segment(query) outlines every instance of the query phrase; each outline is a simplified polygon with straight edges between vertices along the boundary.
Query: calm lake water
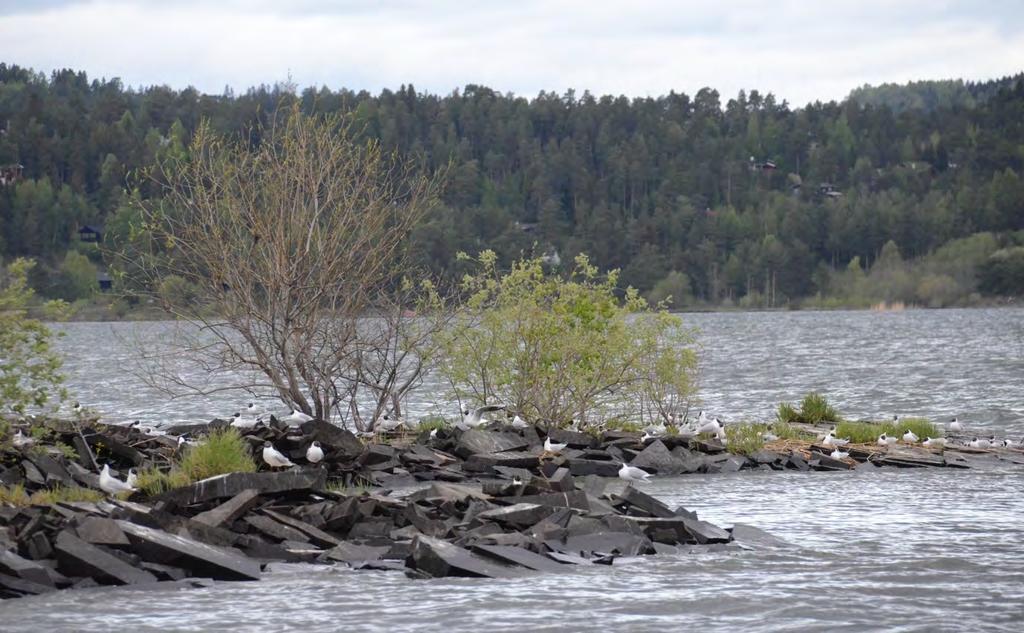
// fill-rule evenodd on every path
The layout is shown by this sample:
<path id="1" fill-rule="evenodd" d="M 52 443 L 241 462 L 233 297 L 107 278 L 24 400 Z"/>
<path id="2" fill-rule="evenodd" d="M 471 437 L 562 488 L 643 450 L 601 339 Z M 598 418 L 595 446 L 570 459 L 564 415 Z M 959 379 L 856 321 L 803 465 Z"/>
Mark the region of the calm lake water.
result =
<path id="1" fill-rule="evenodd" d="M 339 630 L 380 631 L 583 630 L 598 627 L 623 631 L 708 630 L 825 631 L 894 630 L 898 631 L 1023 630 L 1024 621 L 1024 470 L 1009 467 L 990 471 L 905 470 L 841 473 L 748 473 L 656 479 L 648 490 L 671 505 L 684 505 L 721 526 L 741 522 L 758 526 L 796 545 L 793 549 L 647 557 L 611 567 L 568 568 L 564 574 L 498 581 L 457 579 L 409 580 L 400 574 L 293 565 L 276 566 L 259 583 L 223 583 L 200 589 L 134 591 L 106 588 L 56 594 L 0 603 L 0 631 L 194 631 Z M 1024 309 L 904 311 L 900 312 L 748 313 L 686 315 L 687 322 L 700 328 L 705 351 L 702 384 L 703 409 L 729 420 L 769 418 L 779 401 L 795 400 L 811 389 L 823 392 L 848 417 L 887 417 L 894 413 L 944 420 L 956 415 L 981 433 L 1024 435 Z M 135 327 L 142 338 L 168 337 L 169 324 L 69 324 L 60 346 L 70 355 L 71 391 L 85 404 L 118 419 L 164 422 L 230 415 L 245 399 L 223 394 L 197 402 L 167 402 L 126 373 L 134 352 L 121 341 Z M 428 394 L 412 404 L 417 412 L 450 408 Z"/>

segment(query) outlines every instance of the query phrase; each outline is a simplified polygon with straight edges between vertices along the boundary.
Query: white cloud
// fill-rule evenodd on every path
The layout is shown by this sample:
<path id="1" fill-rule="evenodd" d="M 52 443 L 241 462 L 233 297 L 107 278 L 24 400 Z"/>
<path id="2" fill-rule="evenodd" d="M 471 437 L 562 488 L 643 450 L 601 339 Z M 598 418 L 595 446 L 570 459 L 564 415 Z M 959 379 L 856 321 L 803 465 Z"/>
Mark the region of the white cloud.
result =
<path id="1" fill-rule="evenodd" d="M 208 3 L 195 1 L 175 3 L 106 1 L 77 3 L 52 2 L 37 11 L 20 6 L 0 20 L 0 59 L 45 71 L 63 67 L 86 70 L 93 76 L 120 77 L 129 85 L 167 84 L 218 93 L 227 83 L 237 89 L 284 79 L 289 72 L 299 84 L 374 90 L 412 82 L 418 89 L 444 93 L 471 82 L 532 97 L 540 90 L 588 89 L 596 94 L 658 95 L 673 90 L 693 93 L 705 85 L 718 89 L 725 99 L 743 88 L 771 92 L 800 106 L 810 100 L 840 98 L 860 84 L 955 77 L 985 79 L 1024 70 L 1024 20 L 1019 9 L 1002 2 L 966 5 L 938 0 L 894 3 L 877 0 L 822 3 L 821 7 L 794 0 L 683 3 L 655 0 L 621 3 L 524 1 L 474 5 L 413 0 L 388 2 Z"/>

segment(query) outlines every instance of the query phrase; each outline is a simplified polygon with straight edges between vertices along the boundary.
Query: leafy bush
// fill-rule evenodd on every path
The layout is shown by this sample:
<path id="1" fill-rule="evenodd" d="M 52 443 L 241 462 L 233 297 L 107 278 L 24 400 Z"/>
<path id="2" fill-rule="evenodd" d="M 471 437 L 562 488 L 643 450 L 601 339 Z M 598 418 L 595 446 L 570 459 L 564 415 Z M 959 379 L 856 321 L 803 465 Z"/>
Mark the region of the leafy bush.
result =
<path id="1" fill-rule="evenodd" d="M 60 298 L 70 301 L 89 298 L 99 291 L 99 285 L 97 277 L 97 269 L 87 256 L 76 251 L 69 249 L 61 266 L 57 287 L 57 294 Z"/>
<path id="2" fill-rule="evenodd" d="M 725 429 L 726 441 L 726 446 L 730 452 L 749 456 L 761 449 L 765 444 L 763 433 L 767 431 L 767 425 L 759 424 L 737 424 L 735 425 L 727 425 Z"/>
<path id="3" fill-rule="evenodd" d="M 803 398 L 799 411 L 788 403 L 781 403 L 778 408 L 777 417 L 779 421 L 789 423 L 802 423 L 815 424 L 823 422 L 839 422 L 841 418 L 836 410 L 828 403 L 826 398 L 820 394 L 813 392 L 808 394 Z"/>
<path id="4" fill-rule="evenodd" d="M 44 407 L 53 399 L 61 400 L 66 396 L 61 386 L 64 378 L 60 372 L 62 364 L 61 358 L 52 348 L 53 333 L 39 320 L 28 318 L 26 310 L 35 292 L 28 286 L 28 275 L 34 264 L 31 260 L 17 259 L 0 272 L 0 402 L 17 413 L 23 413 L 28 406 Z M 52 301 L 48 306 L 55 313 L 60 312 L 65 304 Z"/>
<path id="5" fill-rule="evenodd" d="M 597 415 L 628 414 L 638 418 L 666 416 L 694 394 L 697 357 L 691 332 L 681 327 L 681 320 L 660 306 L 652 308 L 632 287 L 620 298 L 617 270 L 602 276 L 583 254 L 576 258 L 574 270 L 565 278 L 545 274 L 541 258 L 518 261 L 507 274 L 498 272 L 496 254 L 486 250 L 475 261 L 481 271 L 463 278 L 463 289 L 468 296 L 458 318 L 442 336 L 446 360 L 440 367 L 460 403 L 502 403 L 530 418 L 564 424 L 575 418 L 585 424 Z"/>

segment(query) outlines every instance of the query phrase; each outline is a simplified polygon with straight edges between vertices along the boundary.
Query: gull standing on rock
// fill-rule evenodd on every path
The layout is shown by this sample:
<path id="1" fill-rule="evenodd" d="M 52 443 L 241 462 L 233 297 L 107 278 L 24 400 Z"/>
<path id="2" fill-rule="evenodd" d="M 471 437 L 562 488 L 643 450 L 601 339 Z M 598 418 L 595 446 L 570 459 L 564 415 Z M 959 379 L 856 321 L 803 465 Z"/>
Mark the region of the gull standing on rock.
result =
<path id="1" fill-rule="evenodd" d="M 243 418 L 240 412 L 236 412 L 232 418 L 230 425 L 233 427 L 243 429 L 251 429 L 255 428 L 259 421 L 255 418 Z"/>
<path id="2" fill-rule="evenodd" d="M 517 414 L 515 414 L 511 422 L 511 427 L 519 429 L 526 428 L 530 425 L 521 417 Z M 510 412 L 509 415 L 513 415 Z"/>
<path id="3" fill-rule="evenodd" d="M 127 475 L 126 479 L 126 483 L 129 487 L 133 488 L 137 488 L 137 474 L 134 468 L 130 468 Z"/>
<path id="4" fill-rule="evenodd" d="M 837 447 L 829 456 L 837 460 L 841 460 L 849 457 L 849 452 L 845 452 L 841 451 Z"/>
<path id="5" fill-rule="evenodd" d="M 919 437 L 910 430 L 908 429 L 903 436 L 903 441 L 909 443 L 916 443 L 919 441 Z"/>
<path id="6" fill-rule="evenodd" d="M 277 450 L 269 440 L 264 443 L 262 454 L 263 459 L 267 464 L 273 468 L 286 467 L 294 466 L 294 463 Z"/>
<path id="7" fill-rule="evenodd" d="M 951 432 L 956 432 L 958 433 L 963 432 L 964 429 L 962 424 L 957 417 L 953 417 L 948 426 L 948 430 Z"/>
<path id="8" fill-rule="evenodd" d="M 489 421 L 482 416 L 486 413 L 503 410 L 505 409 L 505 405 L 488 405 L 477 408 L 472 411 L 465 409 L 462 412 L 462 422 L 467 426 L 474 428 L 481 426 Z"/>
<path id="9" fill-rule="evenodd" d="M 878 445 L 883 446 L 887 446 L 892 445 L 897 443 L 897 438 L 889 436 L 884 433 L 879 436 L 877 441 Z"/>
<path id="10" fill-rule="evenodd" d="M 923 446 L 930 448 L 935 447 L 941 448 L 946 446 L 946 438 L 936 438 L 926 437 L 926 440 L 923 442 Z"/>
<path id="11" fill-rule="evenodd" d="M 12 438 L 12 444 L 15 448 L 22 449 L 31 446 L 35 443 L 34 439 L 28 436 L 24 435 L 21 429 L 18 429 L 14 436 Z"/>
<path id="12" fill-rule="evenodd" d="M 550 437 L 545 438 L 544 448 L 545 452 L 556 454 L 563 450 L 567 447 L 567 443 L 553 443 Z"/>
<path id="13" fill-rule="evenodd" d="M 110 495 L 116 495 L 125 492 L 134 492 L 136 489 L 127 483 L 118 479 L 111 474 L 108 463 L 104 465 L 99 477 L 99 485 L 102 491 Z"/>
<path id="14" fill-rule="evenodd" d="M 393 431 L 404 425 L 404 421 L 400 418 L 391 419 L 389 414 L 385 414 L 382 419 L 377 422 L 376 429 L 386 433 Z"/>
<path id="15" fill-rule="evenodd" d="M 307 461 L 311 463 L 318 463 L 323 459 L 324 455 L 323 451 L 318 441 L 313 441 L 311 445 L 307 448 L 306 455 Z"/>
<path id="16" fill-rule="evenodd" d="M 724 423 L 720 421 L 720 419 L 716 417 L 710 422 L 706 422 L 697 427 L 698 433 L 707 433 L 717 435 L 724 429 Z"/>
<path id="17" fill-rule="evenodd" d="M 649 483 L 650 474 L 640 468 L 627 465 L 624 462 L 618 472 L 619 479 L 620 478 L 627 481 L 634 482 Z"/>
<path id="18" fill-rule="evenodd" d="M 824 446 L 833 447 L 845 446 L 845 445 L 849 444 L 849 439 L 844 439 L 836 438 L 833 432 L 831 430 L 825 437 L 822 443 Z"/>
<path id="19" fill-rule="evenodd" d="M 282 421 L 291 426 L 297 426 L 313 420 L 313 417 L 303 412 L 296 409 L 292 409 L 289 415 L 282 418 Z"/>

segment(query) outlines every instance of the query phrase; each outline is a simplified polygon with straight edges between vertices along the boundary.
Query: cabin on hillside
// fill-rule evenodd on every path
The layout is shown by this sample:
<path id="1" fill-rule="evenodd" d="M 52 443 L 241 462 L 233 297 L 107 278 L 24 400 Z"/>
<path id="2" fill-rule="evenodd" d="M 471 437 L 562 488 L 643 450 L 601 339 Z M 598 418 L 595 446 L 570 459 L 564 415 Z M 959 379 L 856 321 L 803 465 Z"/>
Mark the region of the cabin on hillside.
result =
<path id="1" fill-rule="evenodd" d="M 24 166 L 20 164 L 12 164 L 8 165 L 0 166 L 0 186 L 6 186 L 18 182 L 22 177 Z"/>
<path id="2" fill-rule="evenodd" d="M 110 275 L 106 272 L 97 272 L 97 281 L 100 291 L 104 292 L 112 290 L 112 279 Z"/>
<path id="3" fill-rule="evenodd" d="M 101 243 L 104 230 L 102 225 L 84 225 L 78 229 L 79 242 L 87 243 Z"/>
<path id="4" fill-rule="evenodd" d="M 829 183 L 821 183 L 819 186 L 818 192 L 821 196 L 835 199 L 843 196 L 842 192 L 838 191 L 835 186 Z"/>

